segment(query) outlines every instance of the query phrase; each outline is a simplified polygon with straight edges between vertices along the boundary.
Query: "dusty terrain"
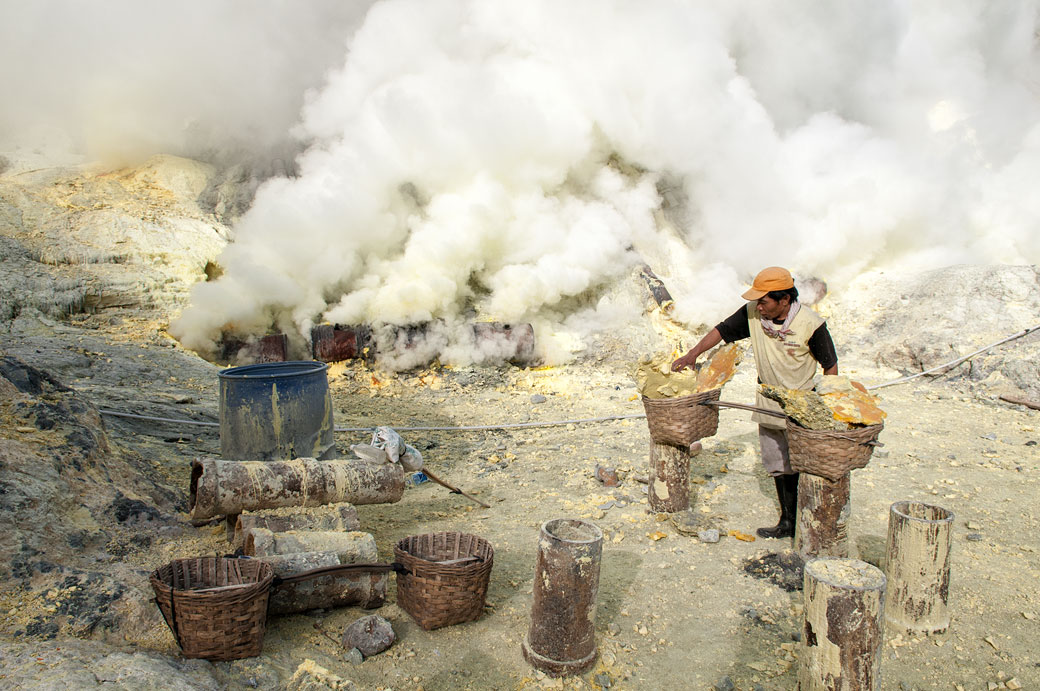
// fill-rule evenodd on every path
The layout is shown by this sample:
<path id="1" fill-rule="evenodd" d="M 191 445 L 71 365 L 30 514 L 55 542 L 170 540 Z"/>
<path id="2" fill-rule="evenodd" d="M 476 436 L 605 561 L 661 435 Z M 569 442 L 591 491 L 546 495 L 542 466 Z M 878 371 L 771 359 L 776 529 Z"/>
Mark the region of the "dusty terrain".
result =
<path id="1" fill-rule="evenodd" d="M 192 528 L 185 513 L 189 462 L 220 452 L 215 427 L 110 416 L 109 411 L 212 423 L 217 420 L 217 367 L 182 349 L 165 331 L 172 308 L 184 302 L 181 283 L 142 303 L 44 312 L 43 288 L 55 265 L 37 261 L 36 292 L 6 314 L 1 355 L 48 374 L 54 382 L 20 388 L 0 379 L 4 571 L 0 592 L 0 688 L 345 688 L 349 679 L 362 689 L 713 688 L 793 688 L 802 594 L 749 572 L 791 544 L 786 541 L 733 539 L 709 545 L 677 532 L 667 519 L 648 510 L 645 487 L 634 477 L 646 473 L 649 439 L 641 418 L 484 431 L 423 431 L 408 427 L 543 423 L 640 414 L 633 376 L 637 355 L 647 348 L 675 345 L 651 318 L 596 338 L 572 364 L 550 368 L 503 366 L 423 369 L 394 374 L 364 363 L 336 364 L 329 372 L 337 427 L 392 426 L 419 449 L 435 473 L 492 504 L 487 510 L 430 482 L 409 488 L 398 504 L 359 507 L 361 521 L 388 560 L 399 537 L 436 530 L 476 532 L 494 544 L 495 558 L 485 616 L 476 622 L 424 633 L 390 600 L 376 612 L 391 621 L 399 639 L 390 650 L 353 667 L 333 639 L 366 611 L 350 608 L 270 619 L 262 657 L 223 664 L 184 660 L 152 601 L 146 574 L 173 558 L 228 551 L 220 526 Z M 924 377 L 879 390 L 888 415 L 882 448 L 867 467 L 853 472 L 851 538 L 855 555 L 874 564 L 882 558 L 890 504 L 909 499 L 938 504 L 956 513 L 950 598 L 953 621 L 948 633 L 929 637 L 888 636 L 883 648 L 883 689 L 1040 688 L 1040 521 L 1036 507 L 1040 469 L 1037 411 L 997 400 L 1000 393 L 1036 396 L 1036 333 L 993 350 L 935 379 Z M 858 284 L 820 304 L 831 319 L 843 372 L 871 386 L 944 362 L 1037 321 L 1034 267 L 949 270 L 950 282 L 975 295 L 983 285 L 1027 286 L 1022 296 L 997 295 L 1011 310 L 993 324 L 958 317 L 940 333 L 913 311 L 914 284 Z M 528 625 L 537 534 L 542 521 L 573 516 L 595 522 L 605 533 L 596 623 L 601 659 L 590 673 L 562 682 L 540 677 L 522 659 L 519 645 Z M 776 519 L 774 488 L 759 466 L 755 428 L 743 411 L 723 411 L 718 435 L 705 441 L 692 469 L 693 507 L 706 527 L 750 533 Z M 722 399 L 747 402 L 753 398 L 754 366 L 749 356 Z M 622 470 L 622 485 L 608 489 L 592 476 L 597 464 Z M 370 440 L 366 432 L 340 432 L 336 442 L 345 455 L 350 444 Z M 8 215 L 4 241 L 29 244 Z M 75 261 L 57 268 L 75 274 Z"/>
<path id="2" fill-rule="evenodd" d="M 409 489 L 400 504 L 359 507 L 363 528 L 372 532 L 387 559 L 399 537 L 433 530 L 460 530 L 484 535 L 497 549 L 486 616 L 476 622 L 428 633 L 418 628 L 392 601 L 378 611 L 394 624 L 399 640 L 391 650 L 354 668 L 318 627 L 336 636 L 363 611 L 347 609 L 272 619 L 262 658 L 231 663 L 187 663 L 219 688 L 279 688 L 306 658 L 363 688 L 528 688 L 557 684 L 537 677 L 520 657 L 520 642 L 528 624 L 536 538 L 541 522 L 558 516 L 590 519 L 606 532 L 596 621 L 602 657 L 595 670 L 565 687 L 589 688 L 609 680 L 614 688 L 707 688 L 726 675 L 740 688 L 791 688 L 801 597 L 744 571 L 747 561 L 790 546 L 777 541 L 699 543 L 647 509 L 644 486 L 632 477 L 646 471 L 647 435 L 643 419 L 481 432 L 408 431 L 406 427 L 499 424 L 580 419 L 640 413 L 627 363 L 603 361 L 539 370 L 508 367 L 458 370 L 438 369 L 392 375 L 358 365 L 334 366 L 331 375 L 338 427 L 390 424 L 422 450 L 430 469 L 493 505 L 486 510 L 429 482 Z M 879 457 L 853 475 L 852 540 L 860 558 L 876 563 L 882 556 L 889 504 L 906 498 L 936 503 L 956 513 L 951 602 L 954 620 L 949 633 L 928 638 L 889 637 L 884 650 L 884 688 L 978 688 L 1013 677 L 1027 689 L 1040 683 L 1037 529 L 1035 499 L 1040 468 L 1035 411 L 970 396 L 959 383 L 917 381 L 884 390 L 888 420 Z M 755 429 L 742 412 L 723 412 L 720 430 L 694 461 L 695 508 L 709 527 L 748 532 L 775 519 L 772 484 L 757 464 Z M 4 588 L 1 624 L 5 633 L 4 674 L 18 685 L 85 664 L 64 657 L 65 638 L 28 636 L 25 625 L 68 594 L 35 591 L 30 588 Z M 217 455 L 218 439 L 213 428 L 104 418 L 111 439 L 148 459 L 173 488 L 185 489 L 188 461 L 198 455 Z M 132 587 L 147 589 L 144 573 L 176 557 L 227 551 L 220 528 L 191 529 L 183 512 L 158 521 L 175 535 L 111 556 L 139 574 Z M 180 392 L 186 403 L 166 405 L 167 417 L 216 420 L 216 376 L 169 383 L 167 377 L 141 378 L 123 387 L 126 412 Z M 155 612 L 150 621 L 126 642 L 125 652 L 154 651 L 177 659 L 177 647 Z M 753 382 L 749 362 L 724 392 L 726 400 L 750 400 Z M 620 488 L 606 488 L 591 476 L 597 463 L 628 472 Z M 340 433 L 339 446 L 368 440 L 366 433 Z M 117 335 L 87 329 L 88 338 L 112 342 Z M 121 345 L 150 358 L 145 342 Z M 849 372 L 871 383 L 876 371 Z M 89 396 L 90 380 L 70 382 Z"/>

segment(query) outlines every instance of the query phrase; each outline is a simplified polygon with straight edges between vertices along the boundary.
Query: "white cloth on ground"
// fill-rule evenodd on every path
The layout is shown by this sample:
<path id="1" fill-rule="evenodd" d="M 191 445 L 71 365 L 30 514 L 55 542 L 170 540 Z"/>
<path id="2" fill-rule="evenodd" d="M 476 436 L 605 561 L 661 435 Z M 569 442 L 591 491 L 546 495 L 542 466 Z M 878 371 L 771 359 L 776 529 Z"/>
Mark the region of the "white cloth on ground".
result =
<path id="1" fill-rule="evenodd" d="M 394 430 L 385 426 L 380 426 L 373 431 L 372 443 L 351 445 L 351 449 L 359 458 L 375 462 L 394 462 L 399 463 L 408 471 L 420 471 L 423 466 L 423 460 L 420 452 L 412 446 L 405 443 L 402 437 Z"/>

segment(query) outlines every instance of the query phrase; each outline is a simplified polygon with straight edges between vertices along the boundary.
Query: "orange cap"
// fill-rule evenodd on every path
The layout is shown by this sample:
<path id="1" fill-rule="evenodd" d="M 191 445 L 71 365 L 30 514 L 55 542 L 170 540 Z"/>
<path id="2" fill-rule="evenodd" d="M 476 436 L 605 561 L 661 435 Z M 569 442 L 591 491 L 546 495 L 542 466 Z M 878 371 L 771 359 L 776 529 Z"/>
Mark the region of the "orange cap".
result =
<path id="1" fill-rule="evenodd" d="M 771 291 L 789 289 L 794 287 L 794 281 L 789 271 L 781 267 L 769 267 L 759 272 L 755 278 L 751 288 L 741 296 L 745 299 L 751 301 L 759 299 Z"/>

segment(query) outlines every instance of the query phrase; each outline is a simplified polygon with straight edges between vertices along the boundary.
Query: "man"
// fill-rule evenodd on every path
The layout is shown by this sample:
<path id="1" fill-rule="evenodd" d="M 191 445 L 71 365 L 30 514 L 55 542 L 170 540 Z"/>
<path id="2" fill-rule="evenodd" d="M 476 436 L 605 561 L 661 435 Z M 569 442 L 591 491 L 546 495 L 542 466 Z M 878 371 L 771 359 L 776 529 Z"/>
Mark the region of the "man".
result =
<path id="1" fill-rule="evenodd" d="M 722 341 L 728 343 L 750 337 L 760 383 L 792 389 L 808 390 L 813 389 L 817 363 L 826 375 L 836 375 L 838 371 L 835 349 L 825 322 L 820 316 L 798 302 L 798 293 L 789 270 L 779 267 L 768 267 L 755 276 L 752 288 L 742 295 L 748 303 L 714 328 L 686 354 L 673 362 L 672 371 L 695 366 L 697 357 Z M 780 518 L 776 527 L 756 529 L 757 535 L 766 538 L 787 538 L 793 536 L 796 517 L 798 474 L 791 469 L 784 419 L 754 412 L 752 419 L 758 423 L 762 462 L 767 473 L 774 478 L 780 509 Z M 758 392 L 756 406 L 781 411 L 780 405 Z"/>

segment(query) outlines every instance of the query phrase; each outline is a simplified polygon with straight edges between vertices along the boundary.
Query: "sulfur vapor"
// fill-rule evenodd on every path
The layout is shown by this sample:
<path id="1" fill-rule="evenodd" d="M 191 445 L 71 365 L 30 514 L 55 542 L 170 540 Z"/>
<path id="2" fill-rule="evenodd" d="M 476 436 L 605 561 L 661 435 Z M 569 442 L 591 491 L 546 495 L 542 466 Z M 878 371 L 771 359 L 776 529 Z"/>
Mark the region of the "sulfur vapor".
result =
<path id="1" fill-rule="evenodd" d="M 303 101 L 290 136 L 298 150 L 293 175 L 269 178 L 234 229 L 235 240 L 218 259 L 225 274 L 194 289 L 191 304 L 170 329 L 188 347 L 209 352 L 223 333 L 254 334 L 273 328 L 306 338 L 315 323 L 459 324 L 474 320 L 535 323 L 543 357 L 565 360 L 588 332 L 631 320 L 638 309 L 611 287 L 648 262 L 676 296 L 676 317 L 693 326 L 729 310 L 744 281 L 764 265 L 788 265 L 798 276 L 821 275 L 834 285 L 877 267 L 917 270 L 959 263 L 1037 263 L 1040 258 L 1040 202 L 1031 190 L 1040 172 L 1040 69 L 1037 1 L 914 3 L 891 0 L 726 2 L 583 0 L 509 3 L 478 0 L 380 0 L 355 23 L 342 18 L 339 57 L 312 89 L 287 93 L 286 102 Z M 476 355 L 447 337 L 442 351 L 459 362 Z M 327 54 L 337 40 L 322 33 Z"/>

